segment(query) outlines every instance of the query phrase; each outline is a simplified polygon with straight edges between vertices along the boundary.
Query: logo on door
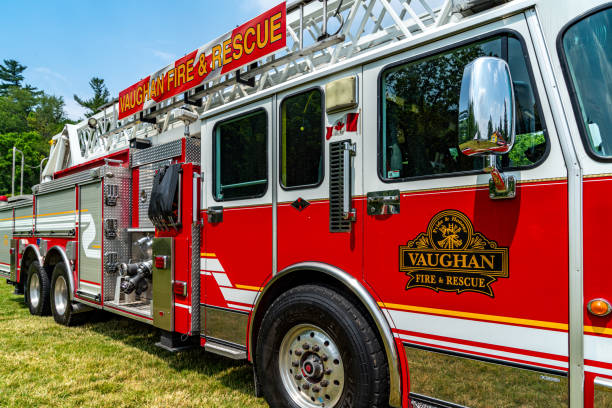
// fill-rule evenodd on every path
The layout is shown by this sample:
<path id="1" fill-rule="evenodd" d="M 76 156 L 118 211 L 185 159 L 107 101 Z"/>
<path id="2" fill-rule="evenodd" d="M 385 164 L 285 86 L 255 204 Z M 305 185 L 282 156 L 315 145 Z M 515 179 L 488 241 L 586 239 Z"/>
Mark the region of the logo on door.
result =
<path id="1" fill-rule="evenodd" d="M 399 246 L 400 264 L 400 271 L 405 273 L 409 278 L 406 290 L 420 287 L 432 289 L 437 292 L 441 291 L 461 293 L 466 292 L 475 292 L 494 297 L 491 285 L 500 278 L 508 278 L 509 251 L 508 247 L 498 247 L 496 242 L 488 239 L 483 234 L 474 231 L 473 225 L 466 215 L 456 210 L 445 210 L 435 215 L 430 221 L 426 230 L 404 246 Z"/>

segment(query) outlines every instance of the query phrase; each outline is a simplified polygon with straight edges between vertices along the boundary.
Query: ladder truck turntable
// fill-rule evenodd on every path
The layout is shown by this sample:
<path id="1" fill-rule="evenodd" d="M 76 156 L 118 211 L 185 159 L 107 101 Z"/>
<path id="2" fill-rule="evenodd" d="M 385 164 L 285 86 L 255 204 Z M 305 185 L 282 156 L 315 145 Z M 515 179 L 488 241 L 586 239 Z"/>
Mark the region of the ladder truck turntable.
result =
<path id="1" fill-rule="evenodd" d="M 101 309 L 161 328 L 160 347 L 174 352 L 197 342 L 209 352 L 253 363 L 256 393 L 274 407 L 542 406 L 612 407 L 612 286 L 606 254 L 609 244 L 612 177 L 611 92 L 612 4 L 596 0 L 298 0 L 278 5 L 122 91 L 117 99 L 88 119 L 65 127 L 53 140 L 48 161 L 32 194 L 0 199 L 0 276 L 22 293 L 32 315 L 52 314 L 57 322 L 68 326 L 86 319 L 90 310 Z"/>

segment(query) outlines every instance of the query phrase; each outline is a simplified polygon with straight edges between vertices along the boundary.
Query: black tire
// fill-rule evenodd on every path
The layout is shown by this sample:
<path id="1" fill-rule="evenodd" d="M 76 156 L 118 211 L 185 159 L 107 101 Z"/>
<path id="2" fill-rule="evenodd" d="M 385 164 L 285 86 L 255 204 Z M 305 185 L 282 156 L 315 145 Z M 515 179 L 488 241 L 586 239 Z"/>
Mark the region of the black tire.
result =
<path id="1" fill-rule="evenodd" d="M 75 306 L 70 299 L 70 293 L 68 273 L 68 268 L 62 261 L 55 266 L 53 271 L 51 280 L 50 299 L 52 315 L 57 323 L 66 326 L 71 326 L 81 324 L 84 320 L 86 313 L 75 313 Z"/>
<path id="2" fill-rule="evenodd" d="M 317 406 L 333 407 L 388 407 L 389 388 L 388 365 L 383 348 L 374 330 L 359 308 L 336 291 L 329 288 L 315 285 L 304 285 L 287 291 L 276 299 L 264 316 L 258 335 L 255 364 L 265 399 L 271 407 L 290 407 L 297 408 Z M 334 389 L 330 381 L 323 381 L 335 374 L 328 370 L 335 369 L 334 349 L 339 358 L 342 370 L 341 388 Z M 308 343 L 320 337 L 321 331 L 330 341 L 318 348 Z M 307 372 L 312 372 L 312 365 L 308 368 L 308 360 L 315 361 L 319 375 L 307 378 Z M 316 327 L 314 333 L 298 335 L 304 326 L 307 333 L 311 327 Z M 298 341 L 306 351 L 293 347 L 292 338 Z M 315 396 L 319 399 L 305 402 L 302 398 L 311 398 Z M 303 391 L 305 382 L 308 382 L 308 391 Z M 286 368 L 282 368 L 290 365 L 297 371 Z M 287 357 L 280 358 L 281 353 Z"/>
<path id="3" fill-rule="evenodd" d="M 38 316 L 50 315 L 49 298 L 49 278 L 45 270 L 41 268 L 38 261 L 34 261 L 29 265 L 25 289 L 25 300 L 31 314 Z"/>

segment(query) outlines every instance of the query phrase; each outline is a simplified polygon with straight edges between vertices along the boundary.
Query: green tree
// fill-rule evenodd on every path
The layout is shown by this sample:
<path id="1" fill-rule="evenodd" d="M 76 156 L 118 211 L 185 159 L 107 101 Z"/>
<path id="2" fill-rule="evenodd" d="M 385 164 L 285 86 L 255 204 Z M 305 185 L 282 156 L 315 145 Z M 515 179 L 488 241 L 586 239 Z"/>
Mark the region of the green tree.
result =
<path id="1" fill-rule="evenodd" d="M 100 107 L 104 105 L 110 101 L 110 94 L 104 82 L 104 79 L 96 77 L 93 77 L 89 82 L 90 86 L 94 92 L 94 97 L 87 99 L 83 99 L 79 97 L 75 94 L 74 99 L 77 103 L 90 111 L 85 114 L 85 116 L 88 117 L 92 116 Z"/>
<path id="2" fill-rule="evenodd" d="M 39 183 L 39 178 L 40 170 L 39 165 L 41 160 L 48 155 L 49 149 L 49 144 L 41 135 L 36 132 L 22 132 L 24 133 L 10 132 L 12 133 L 0 134 L 0 174 L 6 175 L 0 178 L 0 194 L 10 194 L 11 190 L 11 184 L 12 150 L 13 146 L 22 151 L 25 156 L 24 185 L 24 194 L 30 194 L 32 186 Z M 16 194 L 19 194 L 20 171 L 21 157 L 18 153 L 16 159 L 16 181 L 15 186 Z"/>
<path id="3" fill-rule="evenodd" d="M 29 130 L 27 118 L 30 113 L 34 111 L 38 103 L 38 99 L 34 93 L 27 89 L 13 86 L 9 88 L 4 96 L 0 96 L 0 134 L 11 132 L 24 132 Z"/>
<path id="4" fill-rule="evenodd" d="M 21 87 L 21 83 L 24 79 L 23 72 L 27 67 L 21 64 L 17 61 L 13 59 L 4 59 L 4 64 L 0 64 L 0 79 L 3 83 L 0 84 L 0 95 L 6 94 L 8 90 L 12 87 Z"/>
<path id="5" fill-rule="evenodd" d="M 27 121 L 30 129 L 37 131 L 40 135 L 47 139 L 60 132 L 64 125 L 68 120 L 64 111 L 64 101 L 62 97 L 53 96 L 53 95 L 42 94 L 38 99 L 38 103 L 34 111 L 30 112 L 27 118 Z"/>

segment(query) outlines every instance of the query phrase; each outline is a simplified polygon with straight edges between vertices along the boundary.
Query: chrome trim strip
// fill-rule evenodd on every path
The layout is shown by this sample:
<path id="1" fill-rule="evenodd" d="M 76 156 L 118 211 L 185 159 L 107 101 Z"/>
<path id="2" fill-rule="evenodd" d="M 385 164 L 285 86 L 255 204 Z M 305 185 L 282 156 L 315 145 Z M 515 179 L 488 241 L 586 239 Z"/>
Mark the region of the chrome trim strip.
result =
<path id="1" fill-rule="evenodd" d="M 21 261 L 19 265 L 19 270 L 16 268 L 14 277 L 16 282 L 18 279 L 20 282 L 25 284 L 25 282 L 21 282 L 21 279 L 16 275 L 19 271 L 20 274 L 23 269 L 23 258 L 24 258 L 23 254 L 30 248 L 33 250 L 35 255 L 38 260 L 39 265 L 42 265 L 42 256 L 40 256 L 40 251 L 39 251 L 37 246 L 33 244 L 28 244 L 23 250 L 23 252 L 19 251 L 21 255 Z M 12 239 L 15 241 L 19 241 L 19 239 Z M 17 259 L 17 254 L 15 254 L 15 259 Z M 28 279 L 26 276 L 26 280 Z"/>
<path id="2" fill-rule="evenodd" d="M 253 362 L 252 348 L 253 330 L 253 317 L 257 315 L 260 302 L 268 291 L 274 284 L 278 280 L 291 273 L 306 270 L 315 270 L 326 274 L 340 281 L 355 295 L 361 300 L 373 319 L 382 338 L 386 356 L 389 366 L 389 383 L 390 387 L 389 404 L 393 407 L 401 407 L 401 369 L 399 363 L 399 359 L 398 352 L 395 346 L 395 341 L 388 323 L 376 301 L 360 282 L 352 276 L 338 268 L 327 264 L 316 262 L 303 262 L 288 267 L 277 273 L 268 283 L 257 298 L 251 316 L 249 323 L 248 344 L 248 359 Z"/>
<path id="3" fill-rule="evenodd" d="M 594 382 L 595 385 L 598 386 L 612 389 L 612 380 L 607 378 L 599 377 L 595 377 Z"/>
<path id="4" fill-rule="evenodd" d="M 278 271 L 278 193 L 279 185 L 277 161 L 279 156 L 277 150 L 278 146 L 277 135 L 279 131 L 277 123 L 277 109 L 279 108 L 276 94 L 273 94 L 271 100 L 271 129 L 272 133 L 271 140 L 271 153 L 272 178 L 271 185 L 273 186 L 272 191 L 272 274 L 276 275 Z"/>
<path id="5" fill-rule="evenodd" d="M 40 265 L 42 266 L 43 264 L 43 259 L 37 246 L 33 244 L 28 244 L 24 249 L 22 253 L 21 262 L 19 266 L 20 272 L 23 267 L 22 263 L 24 258 L 23 255 L 29 248 L 33 249 Z"/>
<path id="6" fill-rule="evenodd" d="M 569 406 L 573 408 L 579 408 L 584 406 L 584 347 L 583 324 L 583 230 L 582 183 L 582 170 L 572 140 L 567 118 L 574 115 L 566 115 L 561 101 L 561 97 L 552 67 L 552 63 L 547 49 L 537 13 L 535 9 L 526 10 L 526 18 L 536 56 L 539 66 L 558 135 L 561 149 L 567 170 L 568 186 L 568 239 L 569 251 L 568 255 L 569 267 L 569 328 L 568 332 L 569 342 Z"/>
<path id="7" fill-rule="evenodd" d="M 47 257 L 53 250 L 57 250 L 59 252 L 60 256 L 68 269 L 67 273 L 69 282 L 68 281 L 69 288 L 70 300 L 74 300 L 74 292 L 75 288 L 74 279 L 71 266 L 64 249 L 60 246 L 55 245 L 47 251 Z"/>

